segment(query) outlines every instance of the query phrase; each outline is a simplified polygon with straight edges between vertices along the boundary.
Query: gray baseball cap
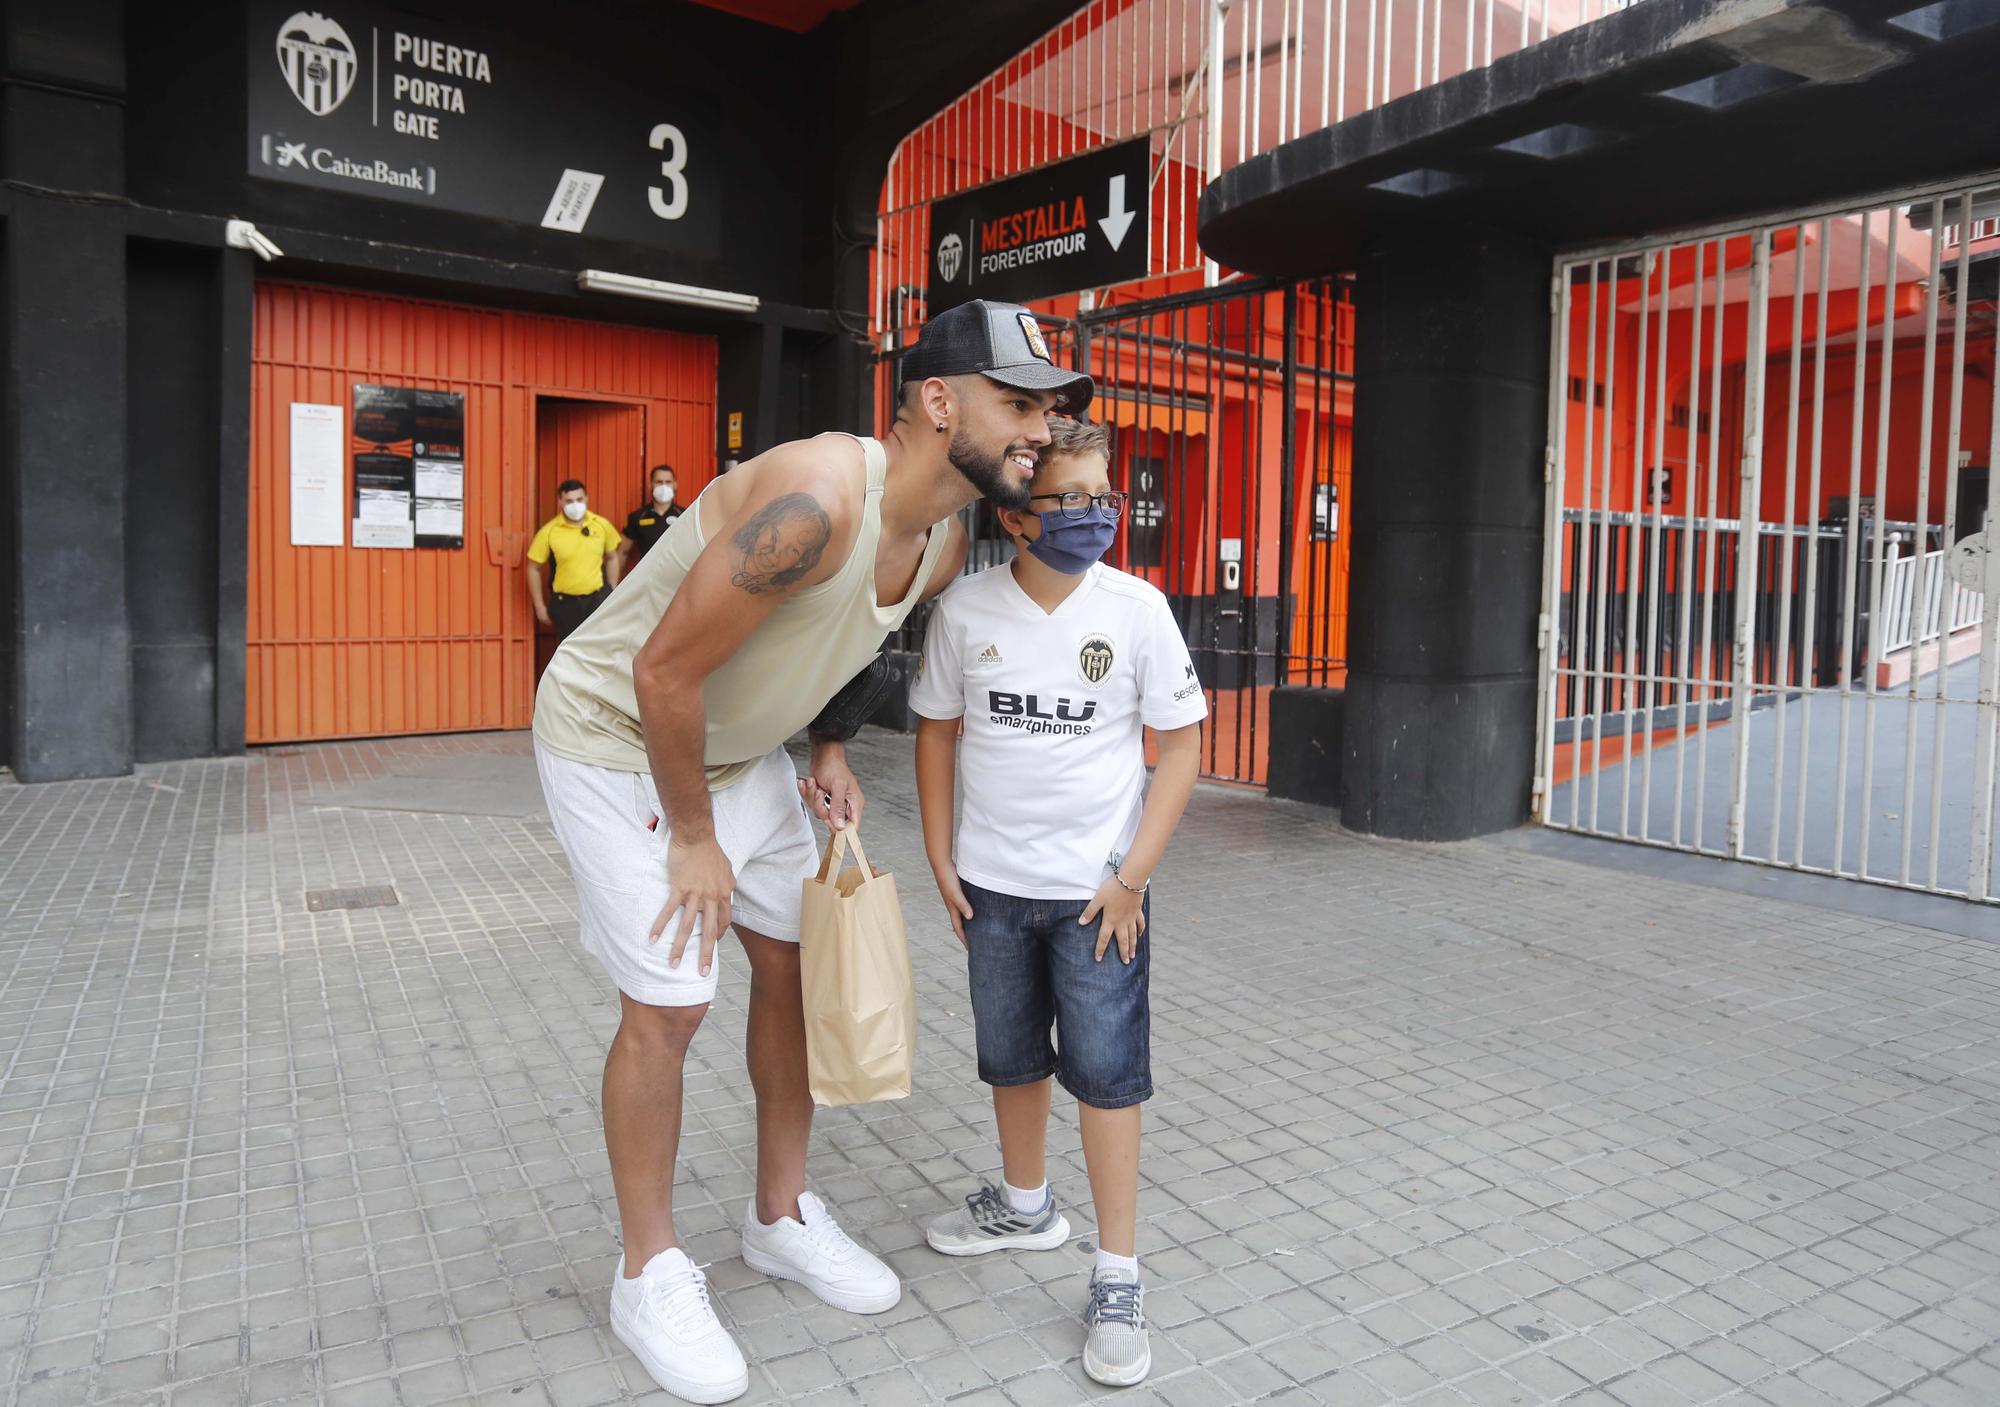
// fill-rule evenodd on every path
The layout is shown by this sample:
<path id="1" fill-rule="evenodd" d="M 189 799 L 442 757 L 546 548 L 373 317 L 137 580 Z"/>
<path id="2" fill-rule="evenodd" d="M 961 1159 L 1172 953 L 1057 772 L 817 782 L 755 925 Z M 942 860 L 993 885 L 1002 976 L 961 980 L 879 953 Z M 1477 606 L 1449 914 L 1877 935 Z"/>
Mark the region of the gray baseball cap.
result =
<path id="1" fill-rule="evenodd" d="M 1091 376 L 1055 366 L 1035 315 L 1020 305 L 976 299 L 945 311 L 926 323 L 916 346 L 904 358 L 901 373 L 903 381 L 977 373 L 1010 387 L 1055 392 L 1058 408 L 1074 416 L 1086 409 L 1095 392 Z"/>

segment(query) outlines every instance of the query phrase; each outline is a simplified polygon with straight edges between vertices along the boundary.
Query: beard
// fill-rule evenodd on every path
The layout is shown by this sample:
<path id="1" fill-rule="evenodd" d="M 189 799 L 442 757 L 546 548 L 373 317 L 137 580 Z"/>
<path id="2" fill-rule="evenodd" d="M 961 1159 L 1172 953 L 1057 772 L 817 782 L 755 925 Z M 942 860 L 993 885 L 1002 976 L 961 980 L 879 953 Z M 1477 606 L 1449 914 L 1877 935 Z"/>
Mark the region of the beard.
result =
<path id="1" fill-rule="evenodd" d="M 1028 485 L 1011 483 L 1007 476 L 1009 455 L 1029 450 L 1025 443 L 1013 443 L 997 455 L 979 449 L 963 430 L 954 432 L 948 448 L 948 461 L 995 507 L 1027 512 L 1031 503 Z"/>

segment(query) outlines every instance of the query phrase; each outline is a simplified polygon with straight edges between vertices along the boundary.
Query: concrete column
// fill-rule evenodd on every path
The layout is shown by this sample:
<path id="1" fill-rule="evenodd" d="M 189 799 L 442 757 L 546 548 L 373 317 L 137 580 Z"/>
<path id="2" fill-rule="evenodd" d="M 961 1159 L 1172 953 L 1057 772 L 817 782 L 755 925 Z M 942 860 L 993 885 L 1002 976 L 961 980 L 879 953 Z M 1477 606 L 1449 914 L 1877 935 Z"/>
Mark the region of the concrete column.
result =
<path id="1" fill-rule="evenodd" d="M 1455 840 L 1517 826 L 1528 820 L 1533 767 L 1550 318 L 1551 251 L 1503 232 L 1454 228 L 1383 239 L 1365 253 L 1358 275 L 1349 652 L 1341 790 L 1343 822 L 1353 830 L 1406 839 Z"/>
<path id="2" fill-rule="evenodd" d="M 125 550 L 127 316 L 125 231 L 114 202 L 124 189 L 122 9 L 112 0 L 26 0 L 0 9 L 8 83 L 0 91 L 0 170 L 16 186 L 4 238 L 6 368 L 0 386 L 0 478 L 10 495 L 3 569 L 12 575 L 12 663 L 5 753 L 22 781 L 123 774 L 132 766 L 131 669 Z"/>
<path id="3" fill-rule="evenodd" d="M 33 199 L 18 201 L 7 231 L 7 328 L 6 447 L 14 469 L 14 541 L 4 545 L 17 581 L 11 753 L 16 775 L 28 782 L 123 774 L 132 764 L 131 675 L 124 544 L 126 323 L 123 230 L 87 204 Z"/>

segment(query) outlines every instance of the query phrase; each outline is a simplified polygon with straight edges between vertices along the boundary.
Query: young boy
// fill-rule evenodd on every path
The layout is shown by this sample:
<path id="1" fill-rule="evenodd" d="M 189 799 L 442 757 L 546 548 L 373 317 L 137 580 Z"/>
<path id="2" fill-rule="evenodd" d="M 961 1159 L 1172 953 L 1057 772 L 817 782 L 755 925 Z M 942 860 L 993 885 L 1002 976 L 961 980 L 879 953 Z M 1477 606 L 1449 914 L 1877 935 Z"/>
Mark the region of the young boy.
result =
<path id="1" fill-rule="evenodd" d="M 949 1256 L 1059 1247 L 1070 1233 L 1045 1181 L 1045 1148 L 1052 1075 L 1078 1100 L 1082 1136 L 1100 1243 L 1085 1309 L 1084 1370 L 1104 1385 L 1136 1385 L 1151 1367 L 1135 1239 L 1141 1102 L 1150 1097 L 1147 885 L 1189 798 L 1196 777 L 1205 698 L 1166 598 L 1152 585 L 1098 563 L 1111 544 L 1124 500 L 1110 489 L 1104 429 L 1052 417 L 1053 443 L 1041 452 L 1026 511 L 1001 508 L 997 516 L 1018 550 L 1015 560 L 956 582 L 941 598 L 927 628 L 924 660 L 911 702 L 919 717 L 917 771 L 926 848 L 955 933 L 967 947 L 980 1079 L 992 1086 L 1005 1175 L 926 1227 L 929 1245 Z M 953 854 L 954 762 L 963 762 L 965 807 Z M 1148 795 L 1142 725 L 1156 730 L 1160 760 Z"/>

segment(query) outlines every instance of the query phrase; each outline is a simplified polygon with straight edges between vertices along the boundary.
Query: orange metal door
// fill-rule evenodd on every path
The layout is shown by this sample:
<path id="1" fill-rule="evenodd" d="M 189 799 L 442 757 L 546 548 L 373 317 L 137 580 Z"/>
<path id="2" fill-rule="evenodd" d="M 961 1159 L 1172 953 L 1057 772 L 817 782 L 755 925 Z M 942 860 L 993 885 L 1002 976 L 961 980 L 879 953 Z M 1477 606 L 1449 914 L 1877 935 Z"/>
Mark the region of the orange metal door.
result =
<path id="1" fill-rule="evenodd" d="M 618 522 L 640 490 L 643 464 L 672 462 L 690 499 L 713 475 L 716 347 L 712 338 L 282 283 L 262 283 L 258 288 L 254 344 L 245 735 L 252 743 L 528 726 L 537 660 L 521 561 L 533 529 L 550 513 L 553 494 L 537 485 L 537 404 L 548 398 L 616 398 L 638 447 L 618 453 L 622 476 L 591 484 L 597 510 Z M 338 404 L 351 429 L 353 385 L 359 382 L 459 391 L 466 397 L 465 548 L 392 550 L 290 545 L 290 404 Z"/>
<path id="2" fill-rule="evenodd" d="M 1344 683 L 1347 636 L 1347 594 L 1351 536 L 1345 519 L 1351 496 L 1351 424 L 1322 420 L 1301 427 L 1296 440 L 1303 450 L 1298 470 L 1293 518 L 1295 545 L 1292 589 L 1297 605 L 1293 615 L 1289 677 L 1293 683 L 1338 686 Z M 1320 496 L 1328 497 L 1335 534 L 1330 540 L 1314 534 Z"/>
<path id="3" fill-rule="evenodd" d="M 641 405 L 541 398 L 536 409 L 537 515 L 541 521 L 553 516 L 557 486 L 572 478 L 585 484 L 591 509 L 622 529 L 627 511 L 645 491 L 645 413 Z M 552 631 L 536 625 L 536 674 L 545 666 L 557 643 Z"/>

